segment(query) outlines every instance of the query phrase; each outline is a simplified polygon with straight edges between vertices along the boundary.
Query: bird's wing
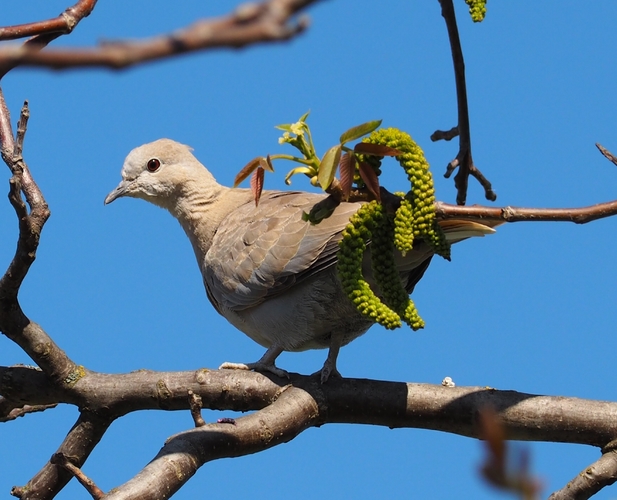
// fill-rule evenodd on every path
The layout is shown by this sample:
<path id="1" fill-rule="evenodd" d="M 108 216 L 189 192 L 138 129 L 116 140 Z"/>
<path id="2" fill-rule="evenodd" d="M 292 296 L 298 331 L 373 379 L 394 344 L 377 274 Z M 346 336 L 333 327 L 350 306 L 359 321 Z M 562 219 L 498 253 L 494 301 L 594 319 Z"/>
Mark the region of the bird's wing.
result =
<path id="1" fill-rule="evenodd" d="M 220 313 L 221 308 L 240 310 L 252 307 L 275 295 L 283 293 L 301 281 L 335 264 L 341 233 L 349 221 L 350 216 L 360 207 L 359 203 L 342 203 L 331 216 L 314 225 L 302 220 L 302 213 L 307 212 L 318 202 L 323 199 L 324 195 L 299 192 L 265 192 L 262 196 L 257 207 L 252 202 L 241 206 L 223 220 L 214 237 L 211 247 L 206 256 L 203 272 L 208 297 Z"/>

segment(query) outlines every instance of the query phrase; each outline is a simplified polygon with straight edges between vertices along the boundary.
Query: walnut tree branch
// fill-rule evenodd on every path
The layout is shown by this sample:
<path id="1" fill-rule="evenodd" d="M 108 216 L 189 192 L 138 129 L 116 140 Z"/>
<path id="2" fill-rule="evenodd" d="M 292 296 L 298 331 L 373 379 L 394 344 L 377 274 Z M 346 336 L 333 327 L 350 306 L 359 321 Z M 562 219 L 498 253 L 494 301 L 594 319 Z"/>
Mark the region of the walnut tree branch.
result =
<path id="1" fill-rule="evenodd" d="M 26 101 L 22 110 L 18 128 L 17 141 L 13 136 L 8 109 L 0 89 L 0 140 L 2 157 L 12 173 L 10 181 L 9 199 L 17 215 L 19 230 L 16 252 L 6 272 L 0 279 L 0 332 L 15 342 L 54 380 L 62 381 L 76 368 L 66 355 L 37 324 L 31 321 L 22 311 L 17 296 L 22 283 L 35 259 L 42 229 L 50 214 L 47 204 L 39 188 L 32 177 L 22 155 L 23 143 L 29 111 Z"/>
<path id="2" fill-rule="evenodd" d="M 604 451 L 602 457 L 575 476 L 564 488 L 555 492 L 549 496 L 549 500 L 586 500 L 598 492 L 603 488 L 614 484 L 617 480 L 617 450 Z"/>
<path id="3" fill-rule="evenodd" d="M 477 205 L 469 206 L 453 205 L 441 202 L 436 202 L 436 214 L 439 219 L 464 218 L 486 222 L 502 223 L 507 222 L 537 222 L 542 221 L 555 222 L 562 221 L 582 224 L 612 216 L 617 215 L 617 200 L 584 207 L 570 208 L 538 208 L 516 207 L 489 207 Z"/>
<path id="4" fill-rule="evenodd" d="M 446 23 L 453 61 L 455 74 L 455 80 L 457 95 L 458 125 L 449 131 L 437 131 L 430 137 L 433 141 L 441 139 L 450 140 L 457 132 L 459 136 L 459 151 L 455 159 L 450 162 L 444 176 L 448 179 L 457 167 L 459 171 L 454 178 L 457 191 L 457 204 L 464 206 L 466 202 L 469 174 L 477 179 L 485 190 L 485 197 L 492 202 L 497 198 L 492 188 L 491 184 L 474 164 L 472 156 L 469 117 L 465 73 L 464 59 L 452 0 L 439 0 L 443 17 Z"/>
<path id="5" fill-rule="evenodd" d="M 265 0 L 260 3 L 249 3 L 242 5 L 233 13 L 223 17 L 198 21 L 192 25 L 169 34 L 138 41 L 121 41 L 107 42 L 93 48 L 68 48 L 40 51 L 36 48 L 9 46 L 0 48 L 0 69 L 4 64 L 24 66 L 34 66 L 52 68 L 57 70 L 81 67 L 105 67 L 115 69 L 121 69 L 141 63 L 157 60 L 206 49 L 226 47 L 239 48 L 252 44 L 285 41 L 303 32 L 309 24 L 305 17 L 292 22 L 294 15 L 318 0 Z"/>
<path id="6" fill-rule="evenodd" d="M 59 16 L 53 19 L 14 26 L 4 27 L 0 27 L 0 40 L 9 40 L 33 36 L 24 43 L 22 47 L 16 46 L 15 48 L 34 53 L 38 52 L 55 39 L 65 34 L 69 34 L 82 19 L 90 14 L 96 5 L 97 0 L 79 0 L 76 4 L 68 8 Z M 0 79 L 13 68 L 20 63 L 14 60 L 0 60 Z"/>

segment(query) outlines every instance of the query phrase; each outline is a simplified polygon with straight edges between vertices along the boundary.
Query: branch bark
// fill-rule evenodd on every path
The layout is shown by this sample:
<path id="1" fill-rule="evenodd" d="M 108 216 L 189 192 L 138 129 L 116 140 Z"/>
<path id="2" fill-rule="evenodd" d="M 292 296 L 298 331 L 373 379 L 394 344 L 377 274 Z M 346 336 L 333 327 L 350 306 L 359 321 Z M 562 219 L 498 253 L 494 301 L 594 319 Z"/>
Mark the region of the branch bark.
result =
<path id="1" fill-rule="evenodd" d="M 266 0 L 260 3 L 249 3 L 242 5 L 234 12 L 226 16 L 214 19 L 205 19 L 169 34 L 138 41 L 109 41 L 92 48 L 68 48 L 40 51 L 40 47 L 30 46 L 12 46 L 0 48 L 0 67 L 31 66 L 50 68 L 57 70 L 84 67 L 104 67 L 114 69 L 124 69 L 138 64 L 202 50 L 222 47 L 239 48 L 260 43 L 285 41 L 303 32 L 308 26 L 308 19 L 302 17 L 293 22 L 294 16 L 318 0 Z M 28 28 L 31 33 L 35 28 Z M 18 31 L 13 27 L 12 32 Z"/>

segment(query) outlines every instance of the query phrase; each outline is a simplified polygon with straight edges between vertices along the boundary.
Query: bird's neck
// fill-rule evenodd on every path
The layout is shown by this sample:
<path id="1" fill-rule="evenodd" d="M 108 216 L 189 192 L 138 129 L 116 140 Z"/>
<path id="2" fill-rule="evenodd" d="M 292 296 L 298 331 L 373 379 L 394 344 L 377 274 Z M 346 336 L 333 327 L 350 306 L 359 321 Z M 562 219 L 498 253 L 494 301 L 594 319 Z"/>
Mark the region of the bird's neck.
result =
<path id="1" fill-rule="evenodd" d="M 199 266 L 203 265 L 205 256 L 211 245 L 214 235 L 222 220 L 234 210 L 240 206 L 250 202 L 252 198 L 250 190 L 230 188 L 215 183 L 210 185 L 206 189 L 200 188 L 199 184 L 193 185 L 187 183 L 183 193 L 177 199 L 175 204 L 168 208 L 173 216 L 177 218 L 188 237 L 193 247 Z"/>

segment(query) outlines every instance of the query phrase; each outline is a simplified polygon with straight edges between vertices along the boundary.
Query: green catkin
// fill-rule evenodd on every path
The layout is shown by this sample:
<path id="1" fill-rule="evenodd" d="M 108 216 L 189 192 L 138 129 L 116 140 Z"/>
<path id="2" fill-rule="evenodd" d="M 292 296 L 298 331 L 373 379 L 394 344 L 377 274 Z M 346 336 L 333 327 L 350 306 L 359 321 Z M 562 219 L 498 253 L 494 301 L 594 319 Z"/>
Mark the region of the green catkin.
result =
<path id="1" fill-rule="evenodd" d="M 402 285 L 400 276 L 396 268 L 394 257 L 394 225 L 392 217 L 385 213 L 383 206 L 379 205 L 379 210 L 376 210 L 373 217 L 374 227 L 372 231 L 371 256 L 373 275 L 380 289 L 385 303 L 401 317 L 414 331 L 424 327 L 424 322 L 420 317 L 413 302 Z"/>
<path id="2" fill-rule="evenodd" d="M 487 11 L 486 6 L 487 0 L 465 0 L 465 1 L 469 7 L 469 12 L 473 22 L 480 22 L 484 20 Z"/>
<path id="3" fill-rule="evenodd" d="M 408 134 L 395 128 L 375 130 L 364 142 L 382 145 L 397 149 L 403 153 L 396 158 L 404 169 L 411 184 L 411 189 L 405 196 L 395 215 L 394 241 L 397 248 L 404 254 L 412 249 L 414 240 L 422 239 L 431 246 L 434 252 L 449 260 L 450 256 L 450 249 L 444 234 L 435 217 L 435 194 L 433 181 L 429 166 L 422 150 Z"/>
<path id="4" fill-rule="evenodd" d="M 371 239 L 372 233 L 376 227 L 376 223 L 382 218 L 383 208 L 379 202 L 372 201 L 361 206 L 359 210 L 351 217 L 349 223 L 343 233 L 338 256 L 338 271 L 343 288 L 348 296 L 356 306 L 359 312 L 365 316 L 389 329 L 394 329 L 401 326 L 401 317 L 378 298 L 364 278 L 362 271 L 362 263 L 367 241 Z"/>

